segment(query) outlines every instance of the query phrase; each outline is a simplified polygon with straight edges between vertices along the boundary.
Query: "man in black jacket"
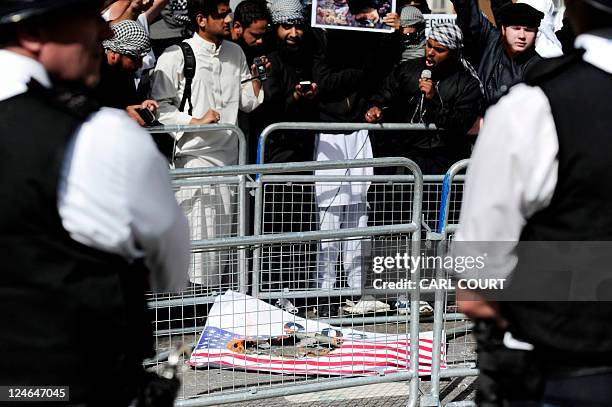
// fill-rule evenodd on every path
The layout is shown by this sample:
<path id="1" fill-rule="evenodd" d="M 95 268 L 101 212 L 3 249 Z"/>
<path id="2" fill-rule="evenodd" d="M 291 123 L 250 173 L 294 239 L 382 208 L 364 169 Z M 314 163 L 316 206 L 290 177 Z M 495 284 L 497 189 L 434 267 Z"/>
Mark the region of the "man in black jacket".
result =
<path id="1" fill-rule="evenodd" d="M 434 26 L 426 43 L 425 57 L 405 62 L 399 65 L 370 100 L 370 107 L 365 115 L 365 121 L 373 123 L 383 120 L 384 109 L 391 108 L 395 114 L 394 121 L 433 124 L 445 130 L 440 132 L 418 132 L 401 140 L 401 155 L 415 160 L 426 174 L 444 173 L 454 161 L 469 157 L 471 141 L 466 135 L 479 114 L 483 100 L 480 83 L 473 68 L 463 58 L 461 52 L 463 47 L 462 34 L 459 28 L 453 23 L 445 23 Z M 431 78 L 425 78 L 427 70 L 431 72 Z M 394 145 L 396 152 L 399 146 Z"/>
<path id="2" fill-rule="evenodd" d="M 496 29 L 480 11 L 477 0 L 452 0 L 453 4 L 457 13 L 457 23 L 463 32 L 468 56 L 478 68 L 478 73 L 483 83 L 487 102 L 489 105 L 494 103 L 502 96 L 515 84 L 523 81 L 526 70 L 535 62 L 541 59 L 535 51 L 535 39 L 540 22 L 544 14 L 524 3 L 508 4 L 496 12 L 496 17 L 501 23 L 501 29 Z"/>
<path id="3" fill-rule="evenodd" d="M 265 127 L 275 122 L 312 122 L 318 120 L 318 112 L 316 96 L 318 88 L 312 77 L 313 41 L 306 24 L 303 6 L 299 0 L 273 0 L 269 7 L 273 25 L 272 31 L 276 37 L 276 50 L 269 54 L 271 68 L 268 80 L 263 83 L 264 91 L 264 103 L 251 116 L 251 160 L 256 159 L 258 136 Z M 289 186 L 279 186 L 270 191 L 264 209 L 264 233 L 274 233 L 308 231 L 314 222 L 311 216 L 313 212 L 311 193 L 302 193 L 302 187 L 299 183 Z M 290 245 L 291 251 L 286 244 L 271 247 L 269 259 L 262 264 L 262 283 L 264 287 L 304 289 L 307 278 L 304 265 L 309 250 L 301 248 L 308 246 L 308 242 Z M 311 161 L 313 157 L 314 145 L 313 131 L 281 130 L 272 133 L 266 141 L 264 163 Z M 296 251 L 303 252 L 303 256 L 295 256 Z M 295 304 L 301 306 L 302 300 Z"/>
<path id="4" fill-rule="evenodd" d="M 158 103 L 148 99 L 149 91 L 148 87 L 141 79 L 136 86 L 135 75 L 136 71 L 142 66 L 142 59 L 151 49 L 150 40 L 145 30 L 136 22 L 132 20 L 124 20 L 112 25 L 113 37 L 103 42 L 105 53 L 101 68 L 101 78 L 95 90 L 95 94 L 100 105 L 122 109 L 126 109 L 127 113 L 142 126 L 146 124 L 137 112 L 138 109 L 145 108 L 150 109 L 154 115 Z"/>
<path id="5" fill-rule="evenodd" d="M 273 24 L 272 29 L 276 37 L 276 49 L 268 55 L 271 65 L 269 79 L 263 83 L 264 91 L 264 104 L 251 116 L 252 126 L 256 130 L 253 135 L 258 135 L 264 127 L 275 122 L 310 122 L 318 120 L 318 113 L 316 97 L 318 86 L 312 79 L 313 41 L 312 36 L 307 28 L 302 3 L 298 0 L 274 0 L 269 7 Z M 308 161 L 312 159 L 314 142 L 313 138 L 301 133 L 283 131 L 272 135 L 268 140 L 266 162 Z M 256 151 L 256 146 L 252 146 L 252 152 Z"/>

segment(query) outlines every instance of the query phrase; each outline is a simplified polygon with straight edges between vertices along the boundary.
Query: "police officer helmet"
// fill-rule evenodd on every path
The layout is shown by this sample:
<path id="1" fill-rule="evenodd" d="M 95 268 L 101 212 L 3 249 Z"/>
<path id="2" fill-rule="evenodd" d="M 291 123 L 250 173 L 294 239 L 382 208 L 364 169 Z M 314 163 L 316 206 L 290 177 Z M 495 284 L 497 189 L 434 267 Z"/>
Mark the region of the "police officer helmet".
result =
<path id="1" fill-rule="evenodd" d="M 13 23 L 17 23 L 38 16 L 43 16 L 52 12 L 64 11 L 64 9 L 72 11 L 83 10 L 100 9 L 105 1 L 101 0 L 2 0 L 0 3 L 0 25 L 4 25 Z"/>

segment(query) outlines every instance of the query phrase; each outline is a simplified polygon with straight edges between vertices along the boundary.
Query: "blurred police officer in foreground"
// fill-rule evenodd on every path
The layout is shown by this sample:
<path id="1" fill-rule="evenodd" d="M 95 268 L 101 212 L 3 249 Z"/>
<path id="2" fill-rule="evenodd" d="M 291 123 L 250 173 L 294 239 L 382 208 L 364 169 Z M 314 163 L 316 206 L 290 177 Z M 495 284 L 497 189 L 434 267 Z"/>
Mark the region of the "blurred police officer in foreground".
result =
<path id="1" fill-rule="evenodd" d="M 69 386 L 70 405 L 89 406 L 126 406 L 134 396 L 141 376 L 141 361 L 152 353 L 151 325 L 146 318 L 145 290 L 172 291 L 181 289 L 185 283 L 188 260 L 188 232 L 186 220 L 177 205 L 170 188 L 167 167 L 151 138 L 121 110 L 98 107 L 87 98 L 85 88 L 97 83 L 102 53 L 101 42 L 111 32 L 98 14 L 103 1 L 85 0 L 3 0 L 0 4 L 0 214 L 0 251 L 2 258 L 0 277 L 0 386 Z"/>
<path id="2" fill-rule="evenodd" d="M 526 84 L 518 85 L 488 111 L 470 163 L 459 231 L 455 240 L 470 242 L 567 241 L 612 241 L 612 187 L 611 133 L 612 125 L 612 0 L 565 0 L 567 14 L 577 34 L 574 54 L 541 62 L 529 73 Z M 458 295 L 460 310 L 477 321 L 476 334 L 479 340 L 479 404 L 485 406 L 517 405 L 526 406 L 609 406 L 612 398 L 612 302 L 493 302 L 478 298 L 476 293 L 462 292 Z M 510 281 L 533 281 L 549 258 L 542 258 L 535 268 L 520 267 L 523 261 L 520 255 Z M 516 264 L 513 252 L 509 251 L 502 265 Z M 541 296 L 546 295 L 553 287 L 537 286 Z"/>

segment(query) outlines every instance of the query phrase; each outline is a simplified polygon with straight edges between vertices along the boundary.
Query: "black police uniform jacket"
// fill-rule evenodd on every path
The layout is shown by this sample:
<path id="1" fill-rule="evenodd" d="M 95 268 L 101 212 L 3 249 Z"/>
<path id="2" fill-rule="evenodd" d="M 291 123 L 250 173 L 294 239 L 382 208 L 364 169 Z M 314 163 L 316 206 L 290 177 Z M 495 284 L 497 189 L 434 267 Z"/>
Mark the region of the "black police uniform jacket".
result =
<path id="1" fill-rule="evenodd" d="M 63 227 L 57 206 L 61 168 L 68 144 L 83 121 L 98 108 L 82 95 L 45 89 L 38 82 L 31 81 L 27 92 L 0 102 L 0 251 L 2 258 L 0 277 L 0 307 L 3 311 L 0 321 L 0 385 L 69 386 L 70 402 L 114 406 L 125 405 L 135 394 L 143 358 L 152 355 L 152 335 L 150 322 L 146 318 L 145 288 L 146 270 L 141 264 L 130 264 L 119 256 L 94 249 L 74 241 Z"/>

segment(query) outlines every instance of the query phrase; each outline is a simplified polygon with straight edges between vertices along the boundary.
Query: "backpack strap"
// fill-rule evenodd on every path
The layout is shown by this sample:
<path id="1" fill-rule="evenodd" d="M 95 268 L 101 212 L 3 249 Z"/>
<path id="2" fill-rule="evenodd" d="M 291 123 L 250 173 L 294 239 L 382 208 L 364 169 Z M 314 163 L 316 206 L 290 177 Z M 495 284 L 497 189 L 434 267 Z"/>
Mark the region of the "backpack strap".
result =
<path id="1" fill-rule="evenodd" d="M 182 43 L 178 44 L 182 51 L 184 59 L 184 67 L 183 72 L 185 79 L 185 87 L 182 99 L 179 108 L 180 111 L 184 111 L 185 105 L 188 100 L 189 103 L 188 115 L 192 115 L 193 108 L 191 98 L 192 89 L 192 85 L 193 79 L 195 75 L 196 65 L 196 61 L 195 56 L 193 50 L 189 44 L 185 42 L 180 42 Z"/>

